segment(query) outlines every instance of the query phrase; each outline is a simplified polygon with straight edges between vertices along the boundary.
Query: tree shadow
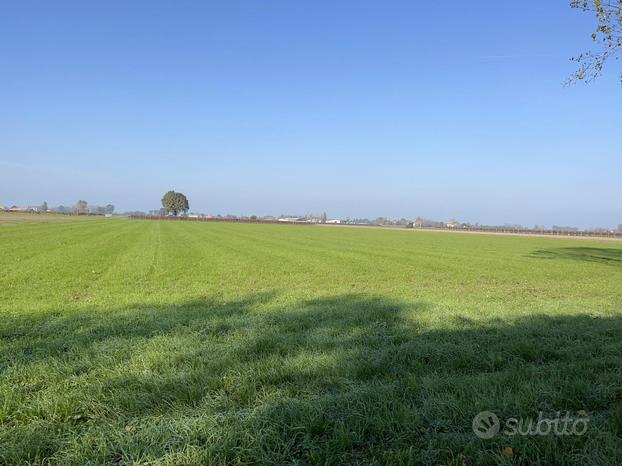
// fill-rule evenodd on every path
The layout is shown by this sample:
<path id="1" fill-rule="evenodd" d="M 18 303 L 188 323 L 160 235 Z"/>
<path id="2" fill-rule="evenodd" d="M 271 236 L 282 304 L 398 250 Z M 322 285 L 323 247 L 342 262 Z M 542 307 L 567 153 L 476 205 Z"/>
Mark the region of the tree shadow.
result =
<path id="1" fill-rule="evenodd" d="M 533 252 L 530 257 L 542 259 L 563 259 L 597 263 L 620 267 L 622 266 L 622 249 L 610 248 L 578 247 L 568 247 L 564 248 L 541 249 Z"/>
<path id="2" fill-rule="evenodd" d="M 496 464 L 503 461 L 502 447 L 513 446 L 517 462 L 571 464 L 601 458 L 620 464 L 619 436 L 622 432 L 622 318 L 533 315 L 512 320 L 468 321 L 456 316 L 431 327 L 425 317 L 436 310 L 429 303 L 405 302 L 366 295 L 347 295 L 282 304 L 276 295 L 263 293 L 231 302 L 197 300 L 181 305 L 110 310 L 92 309 L 59 315 L 13 314 L 2 320 L 0 357 L 2 406 L 0 460 L 5 463 L 109 464 L 150 463 L 191 464 Z M 554 418 L 556 412 L 586 410 L 590 416 L 590 427 L 584 436 L 500 436 L 484 441 L 473 435 L 472 416 L 487 409 L 502 418 L 515 417 L 537 419 L 539 410 Z"/>

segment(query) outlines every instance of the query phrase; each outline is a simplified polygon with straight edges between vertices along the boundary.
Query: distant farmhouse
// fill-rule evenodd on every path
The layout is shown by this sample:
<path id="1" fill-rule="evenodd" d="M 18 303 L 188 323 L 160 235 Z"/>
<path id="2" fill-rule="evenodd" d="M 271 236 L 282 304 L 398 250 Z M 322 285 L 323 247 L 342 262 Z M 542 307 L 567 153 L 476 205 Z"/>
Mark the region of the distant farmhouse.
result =
<path id="1" fill-rule="evenodd" d="M 325 220 L 320 217 L 312 216 L 307 216 L 305 217 L 282 217 L 278 218 L 278 222 L 291 223 L 308 223 L 317 224 L 321 223 L 334 224 L 340 224 L 342 220 L 334 219 Z"/>
<path id="2" fill-rule="evenodd" d="M 39 211 L 39 207 L 21 207 L 13 205 L 14 206 L 9 207 L 1 206 L 0 204 L 0 210 L 6 211 L 9 212 L 37 212 Z"/>

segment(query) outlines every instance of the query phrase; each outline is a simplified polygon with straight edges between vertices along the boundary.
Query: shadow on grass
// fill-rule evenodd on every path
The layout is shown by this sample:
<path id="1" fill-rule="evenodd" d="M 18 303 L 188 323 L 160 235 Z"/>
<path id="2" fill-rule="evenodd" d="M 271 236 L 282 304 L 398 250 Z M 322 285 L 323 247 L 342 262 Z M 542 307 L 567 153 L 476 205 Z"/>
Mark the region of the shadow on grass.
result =
<path id="1" fill-rule="evenodd" d="M 608 248 L 580 247 L 568 247 L 564 248 L 544 249 L 534 251 L 530 257 L 545 259 L 564 259 L 599 263 L 613 266 L 622 267 L 622 249 Z"/>
<path id="2" fill-rule="evenodd" d="M 2 463 L 110 464 L 143 463 L 184 464 L 422 464 L 499 464 L 503 447 L 513 446 L 516 460 L 523 463 L 595 464 L 621 463 L 619 443 L 622 432 L 622 319 L 613 318 L 531 316 L 511 321 L 474 322 L 456 318 L 433 328 L 422 323 L 434 309 L 426 303 L 399 302 L 380 297 L 349 295 L 279 305 L 275 296 L 266 293 L 231 302 L 199 300 L 178 306 L 146 307 L 118 310 L 89 310 L 59 315 L 6 316 L 0 325 L 1 349 L 0 459 Z M 473 416 L 484 409 L 494 411 L 502 420 L 512 416 L 536 419 L 540 410 L 553 418 L 558 410 L 574 412 L 584 409 L 591 415 L 588 433 L 579 437 L 498 437 L 482 442 L 470 429 Z"/>

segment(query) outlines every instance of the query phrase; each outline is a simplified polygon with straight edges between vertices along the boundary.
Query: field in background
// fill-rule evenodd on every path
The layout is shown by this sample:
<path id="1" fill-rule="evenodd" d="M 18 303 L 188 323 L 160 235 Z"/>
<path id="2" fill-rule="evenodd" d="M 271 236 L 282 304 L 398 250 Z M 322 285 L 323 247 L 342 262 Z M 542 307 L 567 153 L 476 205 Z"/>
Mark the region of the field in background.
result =
<path id="1" fill-rule="evenodd" d="M 593 241 L 323 227 L 99 219 L 85 221 L 16 225 L 0 229 L 0 464 L 112 464 L 363 464 L 448 463 L 453 464 L 512 463 L 622 464 L 622 244 Z M 473 416 L 484 409 L 503 417 L 537 418 L 539 412 L 586 411 L 590 423 L 585 436 L 503 436 L 481 441 L 471 430 Z M 514 449 L 511 460 L 501 453 L 506 446 Z"/>
<path id="2" fill-rule="evenodd" d="M 70 215 L 51 213 L 5 212 L 0 211 L 0 226 L 5 225 L 10 225 L 28 223 L 55 223 L 81 220 L 79 221 L 88 220 L 92 220 L 97 217 Z"/>

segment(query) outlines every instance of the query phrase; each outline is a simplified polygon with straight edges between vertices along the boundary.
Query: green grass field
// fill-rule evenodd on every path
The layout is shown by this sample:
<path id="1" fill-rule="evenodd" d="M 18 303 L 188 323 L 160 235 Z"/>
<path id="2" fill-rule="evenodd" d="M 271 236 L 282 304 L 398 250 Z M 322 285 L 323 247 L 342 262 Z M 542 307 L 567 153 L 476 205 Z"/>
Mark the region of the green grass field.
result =
<path id="1" fill-rule="evenodd" d="M 555 239 L 300 226 L 91 219 L 68 222 L 0 225 L 0 464 L 258 464 L 622 464 L 622 243 Z M 553 417 L 557 411 L 586 412 L 589 423 L 585 435 L 507 436 L 482 441 L 472 432 L 472 417 L 486 409 L 500 416 L 537 419 L 539 411 Z"/>

